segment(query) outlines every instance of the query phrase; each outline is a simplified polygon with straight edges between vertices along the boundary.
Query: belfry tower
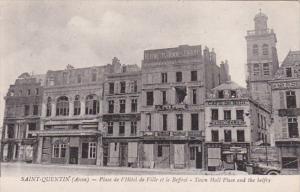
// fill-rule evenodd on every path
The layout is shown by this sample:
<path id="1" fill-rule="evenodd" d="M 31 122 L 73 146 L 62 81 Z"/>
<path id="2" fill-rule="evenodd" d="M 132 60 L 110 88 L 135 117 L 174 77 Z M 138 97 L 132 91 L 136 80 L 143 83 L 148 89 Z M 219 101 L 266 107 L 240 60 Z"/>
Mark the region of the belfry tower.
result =
<path id="1" fill-rule="evenodd" d="M 271 107 L 271 88 L 267 82 L 273 78 L 275 73 L 279 67 L 277 53 L 276 44 L 277 42 L 276 35 L 273 30 L 274 29 L 269 29 L 267 24 L 268 18 L 265 14 L 260 11 L 254 18 L 254 23 L 255 25 L 254 30 L 247 31 L 247 36 L 245 37 L 247 42 L 247 88 L 252 98 L 256 101 L 266 106 L 270 109 Z"/>

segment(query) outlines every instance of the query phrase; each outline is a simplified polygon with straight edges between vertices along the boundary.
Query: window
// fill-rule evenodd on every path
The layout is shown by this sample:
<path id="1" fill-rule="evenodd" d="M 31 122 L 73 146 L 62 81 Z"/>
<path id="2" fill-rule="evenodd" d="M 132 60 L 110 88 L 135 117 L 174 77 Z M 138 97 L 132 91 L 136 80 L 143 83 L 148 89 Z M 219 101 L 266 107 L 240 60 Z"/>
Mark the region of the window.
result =
<path id="1" fill-rule="evenodd" d="M 237 142 L 244 142 L 245 141 L 245 137 L 244 130 L 237 130 Z"/>
<path id="2" fill-rule="evenodd" d="M 87 159 L 96 159 L 96 151 L 97 145 L 96 147 L 96 142 L 90 142 L 86 143 L 82 143 L 82 149 L 81 158 L 85 159 L 89 158 Z"/>
<path id="3" fill-rule="evenodd" d="M 158 145 L 157 155 L 158 157 L 162 157 L 163 155 L 163 149 L 162 145 Z"/>
<path id="4" fill-rule="evenodd" d="M 190 147 L 190 160 L 196 160 L 196 157 L 197 147 L 193 146 L 195 147 Z"/>
<path id="5" fill-rule="evenodd" d="M 269 63 L 264 63 L 263 66 L 263 74 L 266 75 L 270 75 Z"/>
<path id="6" fill-rule="evenodd" d="M 269 49 L 268 51 L 269 47 L 267 44 L 263 44 L 262 50 L 263 48 L 262 52 L 263 50 L 263 55 L 268 55 L 269 53 Z"/>
<path id="7" fill-rule="evenodd" d="M 191 81 L 197 81 L 197 71 L 191 71 Z"/>
<path id="8" fill-rule="evenodd" d="M 219 140 L 219 134 L 218 130 L 212 130 L 211 133 L 213 143 L 214 142 L 218 142 Z"/>
<path id="9" fill-rule="evenodd" d="M 282 157 L 282 168 L 291 169 L 298 169 L 298 158 L 296 157 Z"/>
<path id="10" fill-rule="evenodd" d="M 36 130 L 36 123 L 29 123 L 28 125 L 28 129 L 29 131 L 33 131 Z"/>
<path id="11" fill-rule="evenodd" d="M 132 99 L 131 102 L 131 112 L 137 112 L 137 99 Z"/>
<path id="12" fill-rule="evenodd" d="M 77 75 L 77 83 L 81 83 L 81 79 L 82 81 L 81 76 L 81 75 Z"/>
<path id="13" fill-rule="evenodd" d="M 122 81 L 124 82 L 120 82 L 120 93 L 125 93 L 126 86 L 126 82 Z"/>
<path id="14" fill-rule="evenodd" d="M 259 65 L 260 64 L 254 64 L 253 67 L 253 75 L 255 76 L 259 76 L 259 70 L 260 72 Z"/>
<path id="15" fill-rule="evenodd" d="M 191 114 L 191 130 L 199 130 L 199 125 L 198 121 L 199 117 L 198 119 L 198 114 Z"/>
<path id="16" fill-rule="evenodd" d="M 136 135 L 137 131 L 137 122 L 135 121 L 131 121 L 131 133 L 130 131 L 131 135 Z"/>
<path id="17" fill-rule="evenodd" d="M 15 136 L 14 132 L 15 134 L 15 128 L 14 130 L 15 125 L 13 124 L 8 124 L 7 127 L 7 134 L 8 138 L 14 138 Z"/>
<path id="18" fill-rule="evenodd" d="M 30 96 L 31 94 L 31 90 L 29 88 L 27 91 L 27 95 Z"/>
<path id="19" fill-rule="evenodd" d="M 68 97 L 64 96 L 62 96 L 57 99 L 56 110 L 56 116 L 67 116 L 69 113 L 69 102 Z"/>
<path id="20" fill-rule="evenodd" d="M 125 99 L 121 99 L 120 102 L 120 108 L 119 112 L 121 113 L 125 113 L 125 107 L 126 103 Z"/>
<path id="21" fill-rule="evenodd" d="M 33 115 L 38 115 L 38 105 L 33 105 Z"/>
<path id="22" fill-rule="evenodd" d="M 114 113 L 114 100 L 110 100 L 108 101 L 109 105 L 109 108 L 108 113 Z"/>
<path id="23" fill-rule="evenodd" d="M 183 104 L 183 100 L 184 101 L 187 94 L 186 89 L 186 87 L 177 87 L 175 88 L 176 94 L 176 103 L 179 104 Z"/>
<path id="24" fill-rule="evenodd" d="M 128 72 L 127 71 L 127 67 L 126 66 L 122 66 L 122 73 Z"/>
<path id="25" fill-rule="evenodd" d="M 229 110 L 224 110 L 224 120 L 231 120 L 231 111 Z"/>
<path id="26" fill-rule="evenodd" d="M 119 135 L 124 135 L 125 133 L 125 122 L 119 122 Z"/>
<path id="27" fill-rule="evenodd" d="M 108 135 L 113 135 L 113 122 L 108 122 L 108 130 L 107 131 Z"/>
<path id="28" fill-rule="evenodd" d="M 114 83 L 109 83 L 109 94 L 114 94 Z"/>
<path id="29" fill-rule="evenodd" d="M 146 126 L 148 131 L 151 131 L 151 115 L 152 114 L 148 113 L 146 115 Z"/>
<path id="30" fill-rule="evenodd" d="M 74 115 L 80 115 L 81 111 L 81 109 L 80 96 L 78 95 L 75 96 L 74 105 Z"/>
<path id="31" fill-rule="evenodd" d="M 253 55 L 258 55 L 258 45 L 256 44 L 254 44 L 252 48 L 252 51 Z"/>
<path id="32" fill-rule="evenodd" d="M 193 104 L 197 104 L 197 91 L 198 90 L 194 89 L 192 91 L 192 100 Z"/>
<path id="33" fill-rule="evenodd" d="M 177 130 L 183 130 L 183 114 L 176 114 L 177 122 Z"/>
<path id="34" fill-rule="evenodd" d="M 147 94 L 147 106 L 149 106 L 153 105 L 153 92 L 149 92 L 145 93 Z"/>
<path id="35" fill-rule="evenodd" d="M 59 144 L 55 144 L 54 146 L 53 144 L 53 157 L 55 158 L 59 158 L 59 153 L 60 155 L 59 149 L 60 151 L 60 145 Z"/>
<path id="36" fill-rule="evenodd" d="M 95 115 L 99 113 L 99 102 L 96 95 L 88 95 L 86 98 L 85 114 L 86 113 L 88 115 Z"/>
<path id="37" fill-rule="evenodd" d="M 167 73 L 161 73 L 162 84 L 163 83 L 167 83 Z"/>
<path id="38" fill-rule="evenodd" d="M 297 119 L 296 117 L 289 117 L 288 120 L 288 125 L 289 137 L 292 138 L 298 138 L 299 136 L 298 124 Z"/>
<path id="39" fill-rule="evenodd" d="M 167 103 L 166 95 L 166 91 L 162 91 L 162 95 L 163 105 L 166 105 Z"/>
<path id="40" fill-rule="evenodd" d="M 97 74 L 98 73 L 94 72 L 92 74 L 92 80 L 94 83 L 97 79 Z"/>
<path id="41" fill-rule="evenodd" d="M 236 118 L 237 120 L 241 120 L 244 121 L 244 110 L 236 110 Z"/>
<path id="42" fill-rule="evenodd" d="M 28 116 L 29 114 L 30 106 L 29 105 L 25 105 L 24 108 L 24 116 Z"/>
<path id="43" fill-rule="evenodd" d="M 211 111 L 212 117 L 211 115 L 212 119 L 213 120 L 218 120 L 218 109 L 211 109 Z"/>
<path id="44" fill-rule="evenodd" d="M 91 159 L 96 159 L 96 142 L 89 142 L 89 147 L 88 158 Z"/>
<path id="45" fill-rule="evenodd" d="M 218 91 L 218 98 L 224 98 L 224 92 L 225 91 L 222 90 Z"/>
<path id="46" fill-rule="evenodd" d="M 136 93 L 137 91 L 137 81 L 135 80 L 131 82 L 131 91 L 132 93 Z"/>
<path id="47" fill-rule="evenodd" d="M 232 90 L 230 92 L 230 97 L 232 98 L 236 98 L 237 96 L 237 95 L 236 91 Z"/>
<path id="48" fill-rule="evenodd" d="M 51 101 L 51 97 L 48 97 L 47 102 L 47 104 L 46 109 L 47 107 L 46 111 L 46 115 L 47 117 L 51 116 L 52 106 Z"/>
<path id="49" fill-rule="evenodd" d="M 231 142 L 232 140 L 231 134 L 231 130 L 224 130 L 224 141 L 227 142 Z"/>
<path id="50" fill-rule="evenodd" d="M 296 105 L 296 98 L 295 91 L 288 91 L 287 90 L 286 95 L 287 108 L 294 108 L 298 107 Z"/>
<path id="51" fill-rule="evenodd" d="M 36 88 L 35 91 L 36 95 L 39 95 L 39 88 Z"/>
<path id="52" fill-rule="evenodd" d="M 163 131 L 167 131 L 167 125 L 168 127 L 167 122 L 167 116 L 168 118 L 167 114 L 163 114 Z"/>
<path id="53" fill-rule="evenodd" d="M 53 147 L 53 152 L 52 157 L 55 158 L 64 158 L 66 154 L 66 145 L 64 144 L 54 144 Z"/>
<path id="54" fill-rule="evenodd" d="M 292 77 L 292 69 L 289 67 L 290 68 L 286 68 L 286 77 Z"/>
<path id="55" fill-rule="evenodd" d="M 176 72 L 176 82 L 182 82 L 182 72 Z"/>

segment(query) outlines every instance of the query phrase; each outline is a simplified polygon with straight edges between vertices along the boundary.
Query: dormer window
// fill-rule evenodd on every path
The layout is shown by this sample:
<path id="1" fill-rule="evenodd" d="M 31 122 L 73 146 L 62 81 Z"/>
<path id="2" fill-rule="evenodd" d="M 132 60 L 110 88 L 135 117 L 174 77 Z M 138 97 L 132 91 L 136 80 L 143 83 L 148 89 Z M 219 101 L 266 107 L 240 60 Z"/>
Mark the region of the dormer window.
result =
<path id="1" fill-rule="evenodd" d="M 269 53 L 269 49 L 268 51 L 269 47 L 267 44 L 263 44 L 262 51 L 263 51 L 263 55 L 268 55 Z"/>
<path id="2" fill-rule="evenodd" d="M 286 67 L 286 77 L 292 77 L 292 70 L 289 66 L 287 69 Z"/>
<path id="3" fill-rule="evenodd" d="M 218 91 L 218 98 L 224 98 L 224 92 L 225 91 L 222 90 Z"/>
<path id="4" fill-rule="evenodd" d="M 235 90 L 231 90 L 230 93 L 231 98 L 236 98 L 237 96 L 237 95 Z"/>
<path id="5" fill-rule="evenodd" d="M 254 43 L 252 51 L 253 55 L 258 55 L 258 46 L 259 45 L 255 44 Z"/>

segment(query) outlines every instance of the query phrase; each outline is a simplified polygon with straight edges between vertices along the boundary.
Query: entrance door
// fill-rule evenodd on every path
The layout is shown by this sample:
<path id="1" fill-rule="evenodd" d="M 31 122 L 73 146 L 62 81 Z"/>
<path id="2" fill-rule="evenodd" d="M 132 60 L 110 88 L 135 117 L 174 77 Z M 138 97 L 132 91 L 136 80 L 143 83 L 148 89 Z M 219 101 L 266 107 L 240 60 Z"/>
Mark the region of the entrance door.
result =
<path id="1" fill-rule="evenodd" d="M 126 143 L 120 143 L 120 166 L 126 166 L 127 168 L 128 160 L 128 144 Z"/>
<path id="2" fill-rule="evenodd" d="M 196 167 L 197 169 L 201 169 L 202 167 L 202 153 L 203 152 L 199 151 L 199 147 L 197 147 L 196 154 Z"/>
<path id="3" fill-rule="evenodd" d="M 78 164 L 78 147 L 70 147 L 70 154 L 69 163 L 72 164 Z"/>
<path id="4" fill-rule="evenodd" d="M 109 157 L 109 147 L 108 143 L 104 143 L 103 146 L 103 166 L 107 166 Z"/>

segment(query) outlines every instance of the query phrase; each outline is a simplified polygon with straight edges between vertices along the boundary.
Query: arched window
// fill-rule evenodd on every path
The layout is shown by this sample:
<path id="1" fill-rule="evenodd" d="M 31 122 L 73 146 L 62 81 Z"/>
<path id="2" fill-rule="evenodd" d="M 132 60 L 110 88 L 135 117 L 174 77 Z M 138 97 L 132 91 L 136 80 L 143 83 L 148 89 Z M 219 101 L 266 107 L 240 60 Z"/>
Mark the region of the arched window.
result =
<path id="1" fill-rule="evenodd" d="M 52 102 L 51 97 L 48 97 L 47 102 L 46 109 L 47 107 L 46 112 L 46 116 L 51 116 L 52 106 Z"/>
<path id="2" fill-rule="evenodd" d="M 263 55 L 268 55 L 269 53 L 269 49 L 268 51 L 269 47 L 267 44 L 263 44 L 262 51 L 263 51 Z"/>
<path id="3" fill-rule="evenodd" d="M 78 95 L 75 96 L 74 105 L 74 115 L 80 115 L 81 107 L 80 100 L 80 96 Z"/>
<path id="4" fill-rule="evenodd" d="M 258 46 L 259 45 L 255 44 L 253 46 L 252 53 L 253 51 L 253 55 L 258 55 Z"/>
<path id="5" fill-rule="evenodd" d="M 56 110 L 56 115 L 59 116 L 65 116 L 69 115 L 69 102 L 68 97 L 64 96 L 62 96 L 57 99 Z"/>
<path id="6" fill-rule="evenodd" d="M 99 113 L 99 104 L 98 97 L 95 95 L 88 95 L 86 98 L 86 104 L 85 113 L 88 115 L 94 115 L 98 113 Z"/>

